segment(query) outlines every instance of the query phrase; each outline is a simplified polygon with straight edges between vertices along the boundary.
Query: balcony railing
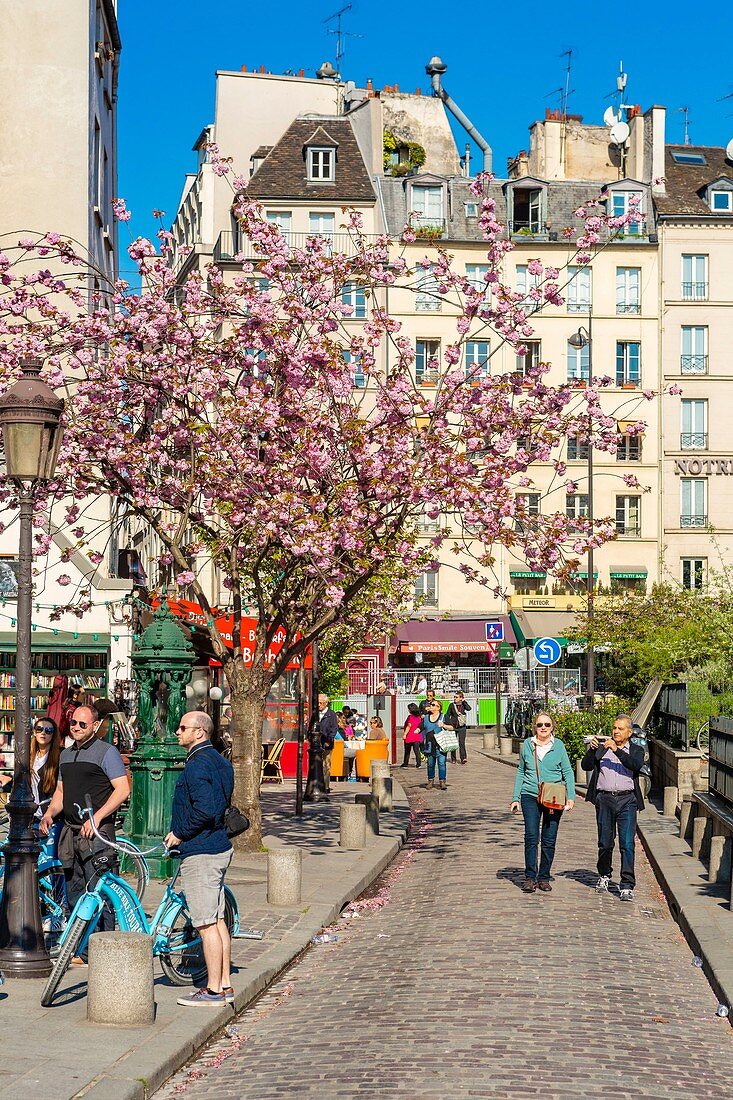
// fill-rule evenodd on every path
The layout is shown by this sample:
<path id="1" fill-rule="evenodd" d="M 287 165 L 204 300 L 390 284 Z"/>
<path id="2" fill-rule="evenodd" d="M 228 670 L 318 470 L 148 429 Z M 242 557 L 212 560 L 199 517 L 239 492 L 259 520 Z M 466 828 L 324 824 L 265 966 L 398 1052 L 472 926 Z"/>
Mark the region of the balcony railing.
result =
<path id="1" fill-rule="evenodd" d="M 262 259 L 262 254 L 256 250 L 248 238 L 240 238 L 231 231 L 224 231 L 220 233 L 214 248 L 214 262 L 235 262 L 235 257 L 240 256 L 245 260 Z M 323 233 L 325 234 L 284 232 L 283 237 L 292 250 L 304 250 L 309 240 L 319 236 L 330 243 L 333 252 L 351 256 L 356 254 L 359 247 L 356 241 L 347 233 Z M 364 234 L 364 239 L 369 245 L 379 238 L 377 234 Z"/>
<path id="2" fill-rule="evenodd" d="M 708 518 L 706 515 L 698 514 L 688 515 L 680 515 L 680 528 L 704 528 L 708 526 Z"/>
<path id="3" fill-rule="evenodd" d="M 566 308 L 568 313 L 578 313 L 589 314 L 592 308 L 592 304 L 590 300 L 575 299 L 577 300 L 568 300 L 566 303 Z"/>
<path id="4" fill-rule="evenodd" d="M 707 448 L 707 441 L 708 437 L 706 432 L 694 432 L 690 433 L 682 433 L 680 437 L 680 449 L 691 449 L 695 450 Z"/>
<path id="5" fill-rule="evenodd" d="M 620 536 L 641 538 L 641 530 L 640 526 L 631 526 L 624 523 L 618 523 L 617 521 L 616 528 L 617 534 Z"/>
<path id="6" fill-rule="evenodd" d="M 700 375 L 708 373 L 708 356 L 705 354 L 696 354 L 686 355 L 682 354 L 680 360 L 680 366 L 681 374 L 688 375 Z"/>
<path id="7" fill-rule="evenodd" d="M 707 282 L 683 282 L 681 287 L 682 293 L 682 299 L 688 301 L 700 301 L 707 300 L 708 296 L 708 286 Z"/>
<path id="8" fill-rule="evenodd" d="M 641 313 L 641 308 L 640 301 L 624 300 L 626 301 L 617 301 L 616 306 L 616 311 L 617 315 L 637 315 Z"/>

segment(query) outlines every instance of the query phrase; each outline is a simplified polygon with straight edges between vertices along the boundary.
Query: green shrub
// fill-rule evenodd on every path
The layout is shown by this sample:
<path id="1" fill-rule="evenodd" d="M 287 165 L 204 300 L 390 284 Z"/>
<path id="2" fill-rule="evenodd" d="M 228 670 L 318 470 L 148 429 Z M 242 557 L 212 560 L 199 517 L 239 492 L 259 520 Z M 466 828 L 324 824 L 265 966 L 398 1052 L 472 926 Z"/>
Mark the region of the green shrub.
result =
<path id="1" fill-rule="evenodd" d="M 601 734 L 610 736 L 616 716 L 627 711 L 623 700 L 614 697 L 596 703 L 592 709 L 566 712 L 552 710 L 556 735 L 564 743 L 571 761 L 573 765 L 585 755 L 586 748 L 584 737 Z"/>

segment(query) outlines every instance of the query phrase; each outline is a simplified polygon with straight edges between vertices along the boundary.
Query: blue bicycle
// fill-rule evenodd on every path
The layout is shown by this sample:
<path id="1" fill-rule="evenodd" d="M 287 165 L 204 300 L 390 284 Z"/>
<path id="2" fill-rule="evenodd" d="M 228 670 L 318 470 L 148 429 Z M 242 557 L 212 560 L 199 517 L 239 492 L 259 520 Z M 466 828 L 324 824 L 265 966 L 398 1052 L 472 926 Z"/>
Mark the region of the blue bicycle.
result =
<path id="1" fill-rule="evenodd" d="M 107 869 L 100 869 L 99 876 L 78 900 L 71 914 L 60 942 L 57 957 L 41 998 L 41 1003 L 45 1008 L 51 1004 L 71 960 L 85 951 L 90 937 L 96 929 L 105 901 L 113 908 L 118 930 L 142 933 L 153 938 L 153 955 L 159 958 L 164 975 L 175 985 L 204 984 L 206 979 L 206 968 L 200 934 L 191 922 L 184 894 L 174 888 L 180 869 L 180 864 L 167 886 L 162 900 L 152 918 L 147 918 L 136 891 L 117 874 Z M 225 918 L 231 937 L 239 935 L 239 915 L 236 901 L 230 890 L 225 886 Z M 125 852 L 127 847 L 107 840 L 97 831 L 89 806 L 85 812 L 79 808 L 80 817 L 86 814 L 90 817 L 95 836 L 107 846 Z M 161 845 L 140 853 L 144 855 L 164 849 Z"/>

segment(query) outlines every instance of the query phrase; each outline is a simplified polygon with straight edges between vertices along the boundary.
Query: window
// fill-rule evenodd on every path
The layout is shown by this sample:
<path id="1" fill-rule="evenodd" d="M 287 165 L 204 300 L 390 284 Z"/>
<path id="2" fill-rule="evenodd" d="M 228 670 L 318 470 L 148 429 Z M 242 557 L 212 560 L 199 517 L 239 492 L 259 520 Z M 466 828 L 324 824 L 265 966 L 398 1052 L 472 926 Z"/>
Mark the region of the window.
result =
<path id="1" fill-rule="evenodd" d="M 681 374 L 706 374 L 708 369 L 707 340 L 707 326 L 681 326 Z"/>
<path id="2" fill-rule="evenodd" d="M 426 571 L 419 576 L 415 583 L 415 602 L 420 603 L 424 606 L 436 607 L 438 603 L 437 576 L 437 571 Z"/>
<path id="3" fill-rule="evenodd" d="M 713 212 L 721 212 L 725 213 L 733 211 L 733 191 L 727 190 L 713 190 L 711 193 L 710 205 Z"/>
<path id="4" fill-rule="evenodd" d="M 429 339 L 417 339 L 416 344 L 416 380 L 418 384 L 433 384 L 437 381 L 440 353 L 440 341 Z"/>
<path id="5" fill-rule="evenodd" d="M 640 214 L 641 208 L 642 191 L 623 191 L 617 190 L 612 192 L 611 199 L 611 215 L 615 218 L 625 217 L 634 211 Z M 642 224 L 640 220 L 624 225 L 621 232 L 626 235 L 642 235 Z"/>
<path id="6" fill-rule="evenodd" d="M 288 241 L 290 236 L 292 219 L 292 213 L 288 211 L 268 211 L 266 215 L 268 221 L 272 224 L 278 226 L 283 237 Z"/>
<path id="7" fill-rule="evenodd" d="M 512 233 L 519 233 L 523 231 L 530 233 L 540 232 L 542 225 L 541 209 L 542 205 L 542 192 L 541 188 L 512 187 L 511 192 L 512 224 Z"/>
<path id="8" fill-rule="evenodd" d="M 637 314 L 641 313 L 640 290 L 641 270 L 637 268 L 617 267 L 616 272 L 616 314 Z"/>
<path id="9" fill-rule="evenodd" d="M 703 588 L 705 582 L 706 564 L 706 559 L 702 558 L 681 558 L 681 574 L 682 586 L 687 589 L 698 590 Z"/>
<path id="10" fill-rule="evenodd" d="M 706 300 L 708 296 L 708 276 L 707 272 L 708 256 L 704 255 L 687 254 L 682 256 L 682 277 L 681 296 L 683 300 Z"/>
<path id="11" fill-rule="evenodd" d="M 413 185 L 411 192 L 412 211 L 419 216 L 419 226 L 443 228 L 443 188 L 439 185 Z"/>
<path id="12" fill-rule="evenodd" d="M 541 276 L 530 272 L 527 265 L 517 265 L 516 271 L 517 279 L 517 291 L 524 299 L 523 305 L 527 312 L 533 312 L 541 306 L 541 292 L 537 291 L 541 280 Z"/>
<path id="13" fill-rule="evenodd" d="M 466 264 L 466 276 L 469 283 L 476 289 L 483 292 L 487 292 L 488 286 L 484 278 L 488 274 L 489 268 L 488 264 Z"/>
<path id="14" fill-rule="evenodd" d="M 641 500 L 640 496 L 624 496 L 616 496 L 616 529 L 618 534 L 640 538 L 641 533 L 640 516 Z"/>
<path id="15" fill-rule="evenodd" d="M 361 355 L 353 353 L 349 351 L 343 351 L 343 357 L 344 361 L 347 365 L 351 365 L 353 369 L 352 374 L 354 388 L 365 388 L 367 383 L 366 377 L 363 370 L 362 359 Z"/>
<path id="16" fill-rule="evenodd" d="M 537 368 L 541 362 L 541 340 L 526 340 L 523 345 L 527 350 L 525 355 L 516 354 L 516 371 L 525 375 L 530 371 Z"/>
<path id="17" fill-rule="evenodd" d="M 573 519 L 576 519 L 589 516 L 589 499 L 587 494 L 566 494 L 566 503 L 565 508 L 566 516 Z"/>
<path id="18" fill-rule="evenodd" d="M 465 345 L 465 361 L 466 377 L 473 379 L 478 379 L 487 376 L 490 372 L 490 346 L 489 341 L 467 341 Z"/>
<path id="19" fill-rule="evenodd" d="M 638 387 L 640 383 L 640 342 L 617 341 L 616 348 L 616 386 Z"/>
<path id="20" fill-rule="evenodd" d="M 641 438 L 637 436 L 629 436 L 624 434 L 619 436 L 617 452 L 616 453 L 616 461 L 623 462 L 636 462 L 641 460 Z"/>
<path id="21" fill-rule="evenodd" d="M 315 236 L 319 236 L 333 240 L 335 225 L 335 214 L 331 213 L 311 212 L 309 215 L 309 233 Z"/>
<path id="22" fill-rule="evenodd" d="M 349 316 L 353 319 L 364 319 L 367 315 L 366 298 L 364 285 L 351 283 L 343 285 L 341 299 L 343 304 L 351 307 L 352 312 Z"/>
<path id="23" fill-rule="evenodd" d="M 681 399 L 681 426 L 680 449 L 707 449 L 707 399 Z"/>
<path id="24" fill-rule="evenodd" d="M 332 147 L 309 147 L 307 151 L 308 179 L 312 182 L 333 182 L 335 178 L 336 149 Z"/>
<path id="25" fill-rule="evenodd" d="M 540 509 L 541 493 L 530 492 L 517 495 L 517 505 L 521 508 L 529 515 L 534 516 L 540 515 Z"/>
<path id="26" fill-rule="evenodd" d="M 705 156 L 699 153 L 683 152 L 674 151 L 671 155 L 673 160 L 678 164 L 685 165 L 705 165 L 707 162 Z"/>
<path id="27" fill-rule="evenodd" d="M 589 447 L 587 442 L 583 442 L 574 437 L 569 437 L 567 444 L 567 459 L 570 461 L 587 461 L 589 454 Z"/>
<path id="28" fill-rule="evenodd" d="M 680 527 L 685 528 L 702 528 L 707 526 L 706 497 L 707 480 L 700 478 L 682 478 L 680 483 L 681 497 L 681 504 Z"/>
<path id="29" fill-rule="evenodd" d="M 633 592 L 646 593 L 647 572 L 634 574 L 610 571 L 610 585 L 612 593 Z"/>
<path id="30" fill-rule="evenodd" d="M 465 208 L 465 214 L 466 218 L 474 218 L 478 217 L 478 202 L 467 202 L 464 204 Z"/>
<path id="31" fill-rule="evenodd" d="M 569 341 L 567 347 L 567 373 L 568 381 L 583 381 L 588 382 L 590 379 L 590 346 L 588 342 L 581 348 L 574 347 Z"/>
<path id="32" fill-rule="evenodd" d="M 568 268 L 569 280 L 566 290 L 566 307 L 568 312 L 589 313 L 591 308 L 591 268 L 572 266 Z"/>
<path id="33" fill-rule="evenodd" d="M 438 281 L 431 268 L 420 270 L 418 276 L 416 286 L 415 307 L 418 312 L 440 312 L 442 304 L 438 289 Z"/>

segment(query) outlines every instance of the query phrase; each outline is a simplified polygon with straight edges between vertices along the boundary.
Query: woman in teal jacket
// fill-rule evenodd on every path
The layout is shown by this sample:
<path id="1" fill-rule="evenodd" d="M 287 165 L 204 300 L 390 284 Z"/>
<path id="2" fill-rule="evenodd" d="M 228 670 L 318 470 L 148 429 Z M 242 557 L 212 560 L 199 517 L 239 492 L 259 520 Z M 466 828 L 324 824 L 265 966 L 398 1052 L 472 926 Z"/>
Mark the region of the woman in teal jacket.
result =
<path id="1" fill-rule="evenodd" d="M 575 798 L 574 777 L 565 745 L 554 736 L 554 721 L 549 714 L 541 712 L 535 716 L 533 736 L 526 739 L 522 747 L 510 811 L 517 814 L 521 805 L 525 826 L 525 873 L 524 892 L 533 893 L 538 888 L 544 892 L 551 892 L 550 873 L 555 851 L 556 837 L 563 810 L 552 810 L 542 806 L 538 803 L 539 782 L 548 783 L 562 782 L 566 785 L 567 797 L 564 810 L 572 810 Z M 538 846 L 540 850 L 539 872 L 537 866 Z"/>

